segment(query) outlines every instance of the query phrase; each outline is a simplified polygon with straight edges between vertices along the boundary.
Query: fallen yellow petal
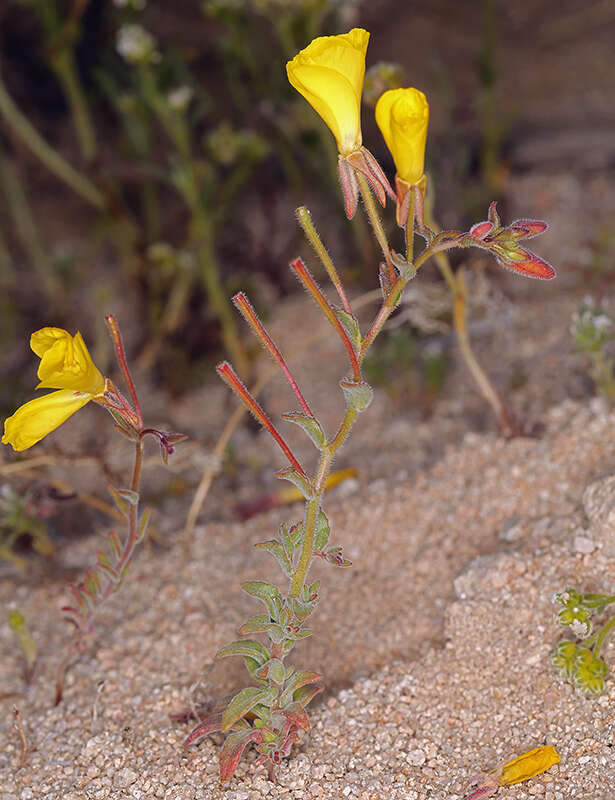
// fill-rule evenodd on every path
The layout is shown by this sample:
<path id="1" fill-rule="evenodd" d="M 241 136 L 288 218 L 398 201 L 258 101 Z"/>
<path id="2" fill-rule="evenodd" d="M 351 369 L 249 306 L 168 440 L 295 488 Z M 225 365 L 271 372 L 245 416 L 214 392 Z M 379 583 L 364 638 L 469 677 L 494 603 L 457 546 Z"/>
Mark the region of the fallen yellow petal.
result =
<path id="1" fill-rule="evenodd" d="M 529 779 L 547 770 L 552 766 L 560 761 L 561 757 L 557 752 L 553 746 L 539 746 L 516 758 L 505 764 L 501 769 L 501 775 L 499 779 L 500 785 L 512 785 Z"/>

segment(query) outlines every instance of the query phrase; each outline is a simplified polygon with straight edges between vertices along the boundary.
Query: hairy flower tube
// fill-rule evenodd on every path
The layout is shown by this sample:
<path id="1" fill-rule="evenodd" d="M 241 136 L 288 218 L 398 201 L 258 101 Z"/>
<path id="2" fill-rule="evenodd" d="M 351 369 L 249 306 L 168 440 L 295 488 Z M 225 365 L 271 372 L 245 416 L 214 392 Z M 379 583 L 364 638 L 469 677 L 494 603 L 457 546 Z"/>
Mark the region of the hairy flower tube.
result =
<path id="1" fill-rule="evenodd" d="M 32 350 L 41 360 L 37 374 L 40 380 L 36 388 L 50 388 L 59 390 L 27 402 L 5 421 L 2 443 L 9 444 L 17 451 L 27 450 L 64 422 L 75 412 L 92 400 L 103 397 L 106 385 L 105 379 L 92 361 L 82 336 L 78 331 L 73 337 L 65 330 L 53 327 L 45 327 L 31 335 L 30 344 Z"/>
<path id="2" fill-rule="evenodd" d="M 398 178 L 410 185 L 419 183 L 424 173 L 424 161 L 429 113 L 429 108 L 425 95 L 415 88 L 402 88 L 387 91 L 379 98 L 375 110 L 376 121 L 394 161 Z"/>
<path id="3" fill-rule="evenodd" d="M 289 82 L 312 106 L 325 122 L 335 136 L 340 154 L 345 156 L 360 149 L 362 144 L 360 117 L 361 99 L 365 69 L 365 58 L 370 34 L 362 28 L 355 28 L 345 34 L 318 37 L 286 64 Z"/>

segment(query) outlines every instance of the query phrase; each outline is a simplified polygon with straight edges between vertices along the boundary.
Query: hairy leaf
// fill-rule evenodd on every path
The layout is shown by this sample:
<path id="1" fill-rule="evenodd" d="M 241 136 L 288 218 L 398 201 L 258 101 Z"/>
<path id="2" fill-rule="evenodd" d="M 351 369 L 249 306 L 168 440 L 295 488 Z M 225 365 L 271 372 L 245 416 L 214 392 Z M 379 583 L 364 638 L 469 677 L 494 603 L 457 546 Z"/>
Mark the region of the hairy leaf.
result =
<path id="1" fill-rule="evenodd" d="M 287 480 L 295 485 L 306 499 L 311 499 L 315 493 L 312 485 L 308 478 L 300 473 L 298 470 L 292 467 L 289 467 L 273 473 L 275 477 L 282 480 Z"/>
<path id="2" fill-rule="evenodd" d="M 221 731 L 222 712 L 220 711 L 209 715 L 195 727 L 184 741 L 184 747 L 188 747 L 192 743 L 201 738 L 212 733 Z"/>
<path id="3" fill-rule="evenodd" d="M 264 549 L 271 553 L 278 562 L 285 575 L 290 578 L 292 571 L 292 565 L 289 557 L 283 545 L 278 540 L 270 540 L 268 541 L 260 542 L 253 545 L 258 549 Z"/>
<path id="4" fill-rule="evenodd" d="M 355 317 L 344 310 L 335 306 L 333 311 L 341 324 L 356 352 L 360 351 L 361 345 L 361 336 L 358 323 Z"/>
<path id="5" fill-rule="evenodd" d="M 226 782 L 232 777 L 245 748 L 250 742 L 261 742 L 263 737 L 260 731 L 251 730 L 247 731 L 234 732 L 228 735 L 223 745 L 219 756 L 221 781 Z"/>
<path id="6" fill-rule="evenodd" d="M 299 425 L 310 438 L 318 450 L 323 450 L 327 443 L 325 434 L 319 422 L 314 418 L 298 412 L 290 412 L 281 415 L 283 420 Z"/>
<path id="7" fill-rule="evenodd" d="M 239 691 L 233 698 L 223 713 L 221 724 L 221 731 L 225 733 L 239 720 L 249 713 L 254 706 L 268 698 L 270 693 L 269 690 L 261 687 L 248 687 Z"/>
<path id="8" fill-rule="evenodd" d="M 323 511 L 319 510 L 318 516 L 316 522 L 313 549 L 322 551 L 328 542 L 330 534 L 330 529 L 327 517 Z"/>
<path id="9" fill-rule="evenodd" d="M 258 641 L 246 639 L 233 642 L 220 649 L 216 654 L 216 659 L 219 659 L 236 655 L 253 658 L 260 666 L 271 658 L 271 654 L 267 648 Z"/>

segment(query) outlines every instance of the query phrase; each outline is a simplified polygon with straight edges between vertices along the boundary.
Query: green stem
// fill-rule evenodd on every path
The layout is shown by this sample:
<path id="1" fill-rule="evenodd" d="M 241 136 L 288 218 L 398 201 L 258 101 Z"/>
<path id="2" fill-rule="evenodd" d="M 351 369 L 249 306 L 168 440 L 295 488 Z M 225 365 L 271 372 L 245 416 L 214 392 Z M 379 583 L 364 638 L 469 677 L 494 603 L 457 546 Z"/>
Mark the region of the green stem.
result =
<path id="1" fill-rule="evenodd" d="M 594 655 L 597 659 L 599 657 L 601 649 L 605 639 L 612 630 L 615 629 L 615 616 L 613 616 L 603 627 L 597 636 L 593 649 Z"/>
<path id="2" fill-rule="evenodd" d="M 356 171 L 355 172 L 364 203 L 367 215 L 372 225 L 375 236 L 381 248 L 389 274 L 389 279 L 391 284 L 395 283 L 396 276 L 392 261 L 387 237 L 383 226 L 368 182 L 364 175 Z"/>
<path id="3" fill-rule="evenodd" d="M 76 170 L 57 153 L 40 135 L 14 103 L 7 91 L 0 74 L 0 113 L 14 133 L 34 154 L 48 169 L 84 199 L 99 210 L 104 210 L 106 205 L 104 196 L 90 180 Z"/>
<path id="4" fill-rule="evenodd" d="M 410 195 L 408 215 L 406 223 L 404 227 L 404 233 L 406 245 L 406 260 L 408 263 L 412 263 L 414 255 L 415 218 L 416 199 L 415 189 L 413 185 L 410 189 Z"/>
<path id="5" fill-rule="evenodd" d="M 248 374 L 249 363 L 245 350 L 241 343 L 232 306 L 223 289 L 219 268 L 211 243 L 211 233 L 207 221 L 200 210 L 197 217 L 193 219 L 193 235 L 197 244 L 197 255 L 201 278 L 205 287 L 209 302 L 221 325 L 221 335 L 224 346 L 240 376 L 244 377 Z"/>
<path id="6" fill-rule="evenodd" d="M 82 154 L 87 161 L 91 161 L 96 155 L 97 149 L 96 136 L 79 76 L 77 70 L 73 51 L 66 46 L 52 56 L 51 63 L 62 86 L 67 98 L 73 121 L 78 137 Z"/>
<path id="7" fill-rule="evenodd" d="M 306 236 L 316 252 L 338 294 L 344 308 L 350 315 L 353 315 L 352 309 L 348 300 L 336 268 L 321 239 L 312 221 L 311 215 L 309 211 L 306 207 L 302 206 L 296 210 L 298 220 Z"/>

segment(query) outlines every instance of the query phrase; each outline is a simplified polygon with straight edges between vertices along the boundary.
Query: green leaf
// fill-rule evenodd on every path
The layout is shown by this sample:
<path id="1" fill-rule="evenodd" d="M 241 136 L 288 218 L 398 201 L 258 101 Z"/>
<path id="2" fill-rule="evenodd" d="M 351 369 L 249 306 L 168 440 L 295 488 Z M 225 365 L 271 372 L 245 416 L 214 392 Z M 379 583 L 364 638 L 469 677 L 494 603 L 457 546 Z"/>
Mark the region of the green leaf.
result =
<path id="1" fill-rule="evenodd" d="M 295 615 L 299 621 L 303 621 L 313 612 L 314 608 L 311 604 L 304 603 L 300 601 L 296 598 L 292 598 L 293 610 Z"/>
<path id="2" fill-rule="evenodd" d="M 282 480 L 287 480 L 295 485 L 306 499 L 311 499 L 315 493 L 312 485 L 308 478 L 300 473 L 298 470 L 292 467 L 289 467 L 274 473 L 275 477 Z"/>
<path id="3" fill-rule="evenodd" d="M 239 691 L 233 698 L 224 711 L 221 723 L 221 730 L 224 734 L 231 728 L 234 723 L 246 716 L 254 706 L 266 699 L 269 695 L 268 690 L 258 687 L 248 687 Z"/>
<path id="4" fill-rule="evenodd" d="M 358 323 L 355 317 L 344 310 L 340 308 L 334 307 L 333 310 L 336 316 L 341 324 L 356 352 L 360 350 L 362 341 Z"/>
<path id="5" fill-rule="evenodd" d="M 319 422 L 314 418 L 298 412 L 290 412 L 281 415 L 283 420 L 299 425 L 310 438 L 318 450 L 323 450 L 327 444 L 326 436 Z"/>
<path id="6" fill-rule="evenodd" d="M 271 658 L 271 654 L 267 648 L 258 641 L 246 639 L 247 640 L 238 640 L 220 649 L 216 654 L 216 659 L 219 659 L 236 655 L 253 658 L 260 666 Z"/>
<path id="7" fill-rule="evenodd" d="M 348 379 L 342 379 L 339 384 L 345 396 L 347 406 L 359 412 L 365 411 L 371 403 L 373 396 L 373 390 L 366 381 L 355 381 Z"/>
<path id="8" fill-rule="evenodd" d="M 295 673 L 285 686 L 285 691 L 289 691 L 294 692 L 301 687 L 306 685 L 320 683 L 323 679 L 323 675 L 315 672 L 304 671 Z"/>
<path id="9" fill-rule="evenodd" d="M 144 512 L 139 522 L 137 530 L 137 540 L 142 539 L 146 531 L 150 516 L 151 508 L 147 507 Z"/>
<path id="10" fill-rule="evenodd" d="M 251 618 L 238 629 L 238 633 L 242 635 L 253 633 L 265 632 L 270 629 L 272 625 L 275 625 L 268 614 L 258 614 Z"/>
<path id="11" fill-rule="evenodd" d="M 221 782 L 223 783 L 229 780 L 234 773 L 245 747 L 252 741 L 262 741 L 262 732 L 250 729 L 229 734 L 226 738 L 221 749 L 219 757 Z"/>
<path id="12" fill-rule="evenodd" d="M 132 503 L 124 496 L 124 490 L 116 490 L 112 485 L 108 485 L 108 490 L 112 497 L 114 502 L 121 514 L 127 517 L 129 514 Z"/>
<path id="13" fill-rule="evenodd" d="M 300 704 L 305 708 L 317 694 L 323 691 L 324 686 L 315 686 L 305 685 L 296 690 L 294 694 L 294 701 Z"/>
<path id="14" fill-rule="evenodd" d="M 258 670 L 257 675 L 260 678 L 265 678 L 273 682 L 278 685 L 282 685 L 285 679 L 286 671 L 283 663 L 280 659 L 272 658 Z"/>
<path id="15" fill-rule="evenodd" d="M 315 550 L 322 551 L 328 542 L 330 534 L 330 529 L 328 519 L 322 510 L 319 510 L 318 516 L 316 522 L 313 549 Z"/>
<path id="16" fill-rule="evenodd" d="M 271 553 L 278 562 L 282 570 L 287 577 L 291 576 L 293 569 L 290 559 L 283 545 L 278 540 L 268 540 L 270 541 L 261 542 L 254 544 L 255 548 L 259 549 L 263 549 Z"/>
<path id="17" fill-rule="evenodd" d="M 242 584 L 242 589 L 249 594 L 261 600 L 266 606 L 272 619 L 277 619 L 280 604 L 282 596 L 278 588 L 271 584 L 261 581 L 251 581 Z"/>

